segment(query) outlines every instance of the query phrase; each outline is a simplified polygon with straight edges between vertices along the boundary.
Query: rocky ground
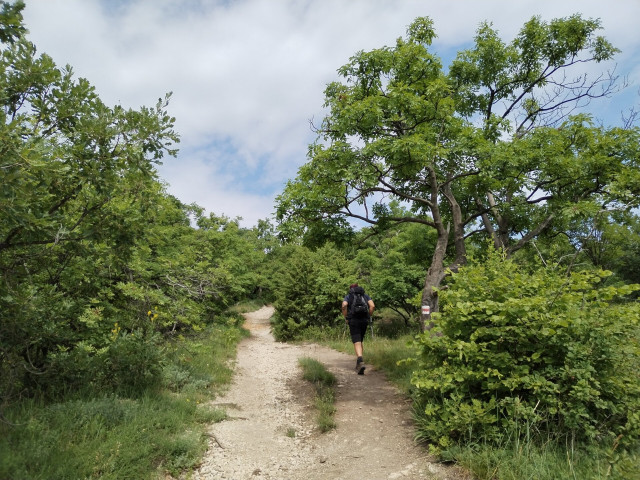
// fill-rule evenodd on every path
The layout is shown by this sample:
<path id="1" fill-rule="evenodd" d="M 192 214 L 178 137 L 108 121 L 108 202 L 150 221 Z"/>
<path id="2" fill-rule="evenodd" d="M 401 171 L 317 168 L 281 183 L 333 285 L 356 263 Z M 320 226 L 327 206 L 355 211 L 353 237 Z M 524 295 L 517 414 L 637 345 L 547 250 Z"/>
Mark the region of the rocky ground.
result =
<path id="1" fill-rule="evenodd" d="M 316 345 L 292 345 L 275 342 L 269 330 L 269 319 L 273 313 L 273 307 L 264 307 L 258 311 L 247 314 L 245 326 L 253 335 L 239 344 L 234 381 L 228 392 L 212 403 L 226 408 L 230 418 L 210 427 L 210 447 L 200 468 L 194 473 L 193 478 L 205 480 L 265 480 L 354 480 L 427 479 L 460 480 L 467 478 L 458 469 L 435 463 L 426 450 L 414 443 L 409 401 L 385 379 L 383 374 L 368 366 L 364 376 L 357 375 L 354 370 L 355 357 Z M 337 429 L 321 434 L 315 427 L 315 413 L 313 409 L 313 388 L 302 379 L 298 359 L 304 356 L 312 357 L 323 363 L 338 379 L 336 413 Z"/>

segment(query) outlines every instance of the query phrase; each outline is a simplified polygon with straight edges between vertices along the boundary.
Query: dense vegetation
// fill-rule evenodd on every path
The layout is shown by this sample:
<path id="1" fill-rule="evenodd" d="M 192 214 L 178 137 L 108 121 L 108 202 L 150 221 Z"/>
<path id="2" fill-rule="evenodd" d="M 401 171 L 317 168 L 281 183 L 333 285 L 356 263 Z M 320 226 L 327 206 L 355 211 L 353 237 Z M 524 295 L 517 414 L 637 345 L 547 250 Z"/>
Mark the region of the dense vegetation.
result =
<path id="1" fill-rule="evenodd" d="M 596 64 L 611 59 L 617 50 L 598 34 L 600 22 L 575 16 L 546 23 L 535 17 L 526 23 L 513 41 L 507 44 L 488 23 L 479 28 L 472 48 L 460 52 L 447 69 L 429 47 L 436 35 L 430 18 L 417 18 L 394 46 L 355 54 L 338 72 L 344 81 L 330 83 L 325 92 L 325 105 L 330 111 L 318 127 L 318 141 L 310 147 L 309 159 L 277 200 L 282 234 L 291 237 L 349 229 L 348 218 L 364 222 L 376 232 L 409 222 L 427 227 L 435 240 L 425 277 L 421 303 L 435 313 L 438 309 L 438 288 L 447 275 L 446 266 L 454 270 L 465 263 L 469 247 L 487 237 L 498 247 L 513 255 L 540 236 L 557 236 L 598 217 L 604 222 L 614 212 L 627 212 L 640 205 L 639 146 L 638 128 L 599 127 L 587 114 L 569 115 L 592 99 L 610 95 L 616 88 L 616 77 L 604 72 L 595 78 L 585 72 L 585 64 Z M 392 199 L 408 207 L 400 213 L 388 204 Z M 426 316 L 422 318 L 423 329 L 428 325 Z"/>
<path id="2" fill-rule="evenodd" d="M 1 357 L 0 388 L 3 403 L 38 393 L 50 396 L 82 386 L 121 392 L 152 386 L 160 377 L 162 337 L 199 329 L 216 322 L 226 308 L 258 291 L 263 280 L 258 267 L 265 259 L 264 231 L 239 229 L 238 222 L 213 215 L 205 217 L 198 206 L 188 206 L 167 194 L 153 166 L 166 154 L 175 156 L 178 138 L 172 128 L 174 120 L 166 111 L 168 97 L 153 108 L 143 107 L 138 111 L 103 105 L 88 81 L 74 78 L 70 68 L 59 69 L 47 55 L 37 55 L 35 47 L 22 36 L 9 36 L 3 45 L 1 61 L 1 160 L 2 175 L 0 241 L 0 353 Z"/>
<path id="3" fill-rule="evenodd" d="M 590 472 L 593 459 L 604 459 L 596 477 L 631 478 L 640 445 L 640 305 L 637 300 L 640 280 L 640 129 L 628 123 L 620 127 L 602 126 L 584 113 L 572 116 L 565 109 L 616 91 L 615 78 L 603 76 L 590 84 L 580 66 L 613 58 L 617 50 L 598 35 L 599 22 L 575 16 L 546 23 L 532 18 L 511 43 L 504 43 L 488 24 L 479 28 L 474 47 L 461 53 L 446 70 L 430 49 L 435 32 L 429 19 L 417 19 L 395 46 L 357 54 L 339 72 L 346 82 L 329 84 L 325 95 L 329 111 L 306 163 L 278 199 L 278 231 L 265 220 L 252 229 L 239 228 L 239 221 L 211 214 L 168 195 L 154 165 L 177 154 L 178 137 L 168 110 L 170 95 L 137 110 L 104 105 L 87 79 L 76 79 L 70 67 L 60 68 L 26 39 L 21 17 L 22 3 L 0 3 L 0 172 L 0 450 L 15 452 L 1 457 L 0 477 L 103 478 L 150 478 L 157 470 L 178 474 L 195 466 L 204 447 L 201 425 L 225 416 L 197 405 L 230 378 L 225 364 L 242 334 L 231 307 L 249 299 L 274 303 L 273 332 L 279 340 L 328 339 L 351 349 L 338 306 L 349 284 L 357 280 L 376 301 L 376 343 L 367 347 L 367 361 L 383 366 L 415 400 L 418 436 L 444 458 L 464 462 L 483 479 L 529 471 L 503 459 L 543 462 L 545 451 L 561 460 L 571 450 L 571 471 Z M 563 84 L 565 70 L 582 80 Z M 421 316 L 421 305 L 431 305 L 433 317 Z M 367 225 L 357 229 L 348 221 L 356 217 Z"/>
<path id="4" fill-rule="evenodd" d="M 612 59 L 617 50 L 597 33 L 601 23 L 576 15 L 547 23 L 533 17 L 511 43 L 504 42 L 489 24 L 480 25 L 472 48 L 461 52 L 446 69 L 430 49 L 435 33 L 430 18 L 418 18 L 394 46 L 356 54 L 338 72 L 345 81 L 330 83 L 325 92 L 327 115 L 318 127 L 318 141 L 310 147 L 308 160 L 277 200 L 280 235 L 308 246 L 315 287 L 307 309 L 324 309 L 329 285 L 320 273 L 334 268 L 321 251 L 337 247 L 350 263 L 340 263 L 371 293 L 378 306 L 415 320 L 419 305 L 431 306 L 432 315 L 422 314 L 413 352 L 401 365 L 411 369 L 411 389 L 415 402 L 419 437 L 445 458 L 477 458 L 475 451 L 494 458 L 509 456 L 487 454 L 487 450 L 512 452 L 524 445 L 538 452 L 547 448 L 555 459 L 567 444 L 571 450 L 599 452 L 590 458 L 605 459 L 593 476 L 627 478 L 636 472 L 640 437 L 640 344 L 637 261 L 640 194 L 640 129 L 627 121 L 621 126 L 604 126 L 579 109 L 593 100 L 614 94 L 618 80 L 607 72 L 590 81 L 583 65 Z M 276 318 L 276 328 L 295 325 L 308 338 L 336 338 L 340 334 L 324 332 L 304 315 L 294 324 L 290 315 Z M 483 478 L 509 474 L 498 465 Z M 578 470 L 588 472 L 592 465 L 586 453 Z M 293 304 L 297 297 L 285 294 L 279 305 Z M 356 232 L 349 221 L 354 219 L 368 226 Z M 559 478 L 553 470 L 545 478 Z"/>
<path id="5" fill-rule="evenodd" d="M 610 273 L 595 269 L 567 272 L 557 265 L 531 270 L 492 252 L 481 264 L 470 264 L 451 276 L 450 288 L 442 293 L 443 312 L 437 317 L 436 335 L 423 335 L 417 341 L 418 357 L 412 379 L 416 400 L 421 410 L 419 435 L 443 447 L 456 443 L 494 442 L 525 427 L 549 437 L 565 437 L 580 442 L 595 440 L 611 448 L 636 447 L 640 434 L 640 383 L 637 377 L 640 360 L 638 340 L 640 336 L 638 303 L 624 300 L 627 295 L 640 287 L 607 282 Z"/>
<path id="6" fill-rule="evenodd" d="M 260 273 L 269 248 L 270 227 L 265 221 L 253 229 L 240 229 L 236 220 L 205 214 L 198 205 L 185 205 L 167 193 L 154 168 L 165 157 L 175 156 L 178 138 L 167 110 L 169 94 L 152 108 L 128 109 L 104 105 L 87 79 L 76 79 L 70 67 L 60 68 L 26 39 L 21 17 L 22 2 L 0 4 L 0 173 L 0 405 L 0 478 L 150 478 L 158 469 L 176 473 L 197 464 L 206 444 L 203 424 L 224 414 L 195 406 L 230 379 L 226 363 L 241 336 L 237 317 L 228 310 L 239 301 L 258 296 L 268 282 Z"/>

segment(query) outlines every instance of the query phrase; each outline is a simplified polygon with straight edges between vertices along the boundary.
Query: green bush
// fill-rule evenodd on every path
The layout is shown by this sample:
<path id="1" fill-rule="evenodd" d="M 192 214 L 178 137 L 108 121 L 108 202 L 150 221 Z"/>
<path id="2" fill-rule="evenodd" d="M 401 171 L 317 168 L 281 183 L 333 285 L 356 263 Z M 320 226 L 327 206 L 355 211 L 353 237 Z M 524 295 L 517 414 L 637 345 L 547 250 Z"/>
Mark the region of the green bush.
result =
<path id="1" fill-rule="evenodd" d="M 132 391 L 141 392 L 154 387 L 160 383 L 164 357 L 160 336 L 155 334 L 145 336 L 142 332 L 136 332 L 127 335 L 123 335 L 110 345 L 105 363 L 105 372 L 107 376 L 103 382 L 111 391 L 119 393 L 127 393 Z"/>
<path id="2" fill-rule="evenodd" d="M 139 331 L 128 333 L 122 333 L 116 324 L 111 337 L 103 347 L 97 348 L 87 342 L 80 342 L 73 349 L 60 351 L 51 355 L 51 367 L 40 384 L 49 395 L 62 394 L 75 390 L 83 390 L 88 394 L 107 391 L 127 396 L 131 395 L 136 396 L 142 394 L 149 389 L 157 387 L 161 383 L 163 366 L 165 362 L 165 354 L 160 335 L 152 332 L 146 333 Z"/>
<path id="3" fill-rule="evenodd" d="M 529 274 L 514 262 L 493 252 L 484 264 L 470 265 L 453 274 L 448 289 L 440 292 L 441 313 L 435 316 L 436 330 L 419 336 L 417 366 L 412 378 L 418 404 L 420 437 L 446 448 L 454 442 L 498 441 L 506 435 L 545 431 L 577 439 L 603 441 L 626 447 L 636 446 L 640 433 L 639 327 L 640 307 L 639 302 L 624 302 L 624 296 L 640 287 L 604 285 L 608 272 L 586 271 L 567 274 L 553 268 L 540 268 Z"/>
<path id="4" fill-rule="evenodd" d="M 276 275 L 275 302 L 276 313 L 272 320 L 273 333 L 277 340 L 289 340 L 299 337 L 303 330 L 312 326 L 329 326 L 345 322 L 340 312 L 341 302 L 348 289 L 348 285 L 353 282 L 352 263 L 332 245 L 327 245 L 313 252 L 305 247 L 289 247 L 288 260 Z"/>

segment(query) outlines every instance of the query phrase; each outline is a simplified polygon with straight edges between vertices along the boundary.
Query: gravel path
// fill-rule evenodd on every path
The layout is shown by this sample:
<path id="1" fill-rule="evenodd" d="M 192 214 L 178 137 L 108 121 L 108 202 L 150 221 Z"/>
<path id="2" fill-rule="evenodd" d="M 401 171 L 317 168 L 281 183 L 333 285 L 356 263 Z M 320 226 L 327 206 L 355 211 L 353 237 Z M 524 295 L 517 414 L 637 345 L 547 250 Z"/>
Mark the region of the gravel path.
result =
<path id="1" fill-rule="evenodd" d="M 215 405 L 225 407 L 230 419 L 210 426 L 210 447 L 200 468 L 194 473 L 193 478 L 205 480 L 339 480 L 364 479 L 368 480 L 415 479 L 461 480 L 465 477 L 456 469 L 433 463 L 424 449 L 414 444 L 409 402 L 380 373 L 369 367 L 364 376 L 357 375 L 353 369 L 355 357 L 316 345 L 293 345 L 275 342 L 269 330 L 269 319 L 273 313 L 273 307 L 264 307 L 258 311 L 247 314 L 245 326 L 253 334 L 239 344 L 234 380 L 227 394 L 213 401 Z M 304 356 L 312 357 L 323 363 L 338 378 L 336 429 L 322 435 L 315 427 L 315 413 L 312 407 L 313 388 L 301 378 L 298 359 Z"/>

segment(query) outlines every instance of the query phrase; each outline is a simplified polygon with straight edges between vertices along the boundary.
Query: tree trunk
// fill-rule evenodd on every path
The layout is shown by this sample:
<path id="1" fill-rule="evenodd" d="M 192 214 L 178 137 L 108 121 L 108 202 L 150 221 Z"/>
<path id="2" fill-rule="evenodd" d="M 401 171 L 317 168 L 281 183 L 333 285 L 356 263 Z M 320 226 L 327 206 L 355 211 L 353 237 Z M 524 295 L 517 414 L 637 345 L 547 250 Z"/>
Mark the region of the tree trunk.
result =
<path id="1" fill-rule="evenodd" d="M 493 195 L 491 192 L 487 192 L 487 199 L 493 216 L 498 226 L 498 230 L 497 232 L 491 228 L 492 235 L 496 249 L 506 248 L 508 241 L 508 226 L 506 221 L 499 212 Z M 482 217 L 486 227 L 489 222 L 490 224 L 490 219 Z"/>
<path id="2" fill-rule="evenodd" d="M 432 213 L 438 236 L 435 249 L 430 266 L 426 275 L 421 304 L 423 308 L 420 317 L 421 331 L 431 330 L 434 325 L 431 319 L 431 314 L 439 311 L 438 300 L 438 293 L 433 289 L 439 287 L 445 276 L 444 261 L 446 254 L 449 238 L 449 225 L 445 229 L 438 207 L 432 207 Z M 466 262 L 466 249 L 464 239 L 464 228 L 461 210 L 449 184 L 445 184 L 442 189 L 450 205 L 454 224 L 454 235 L 455 257 L 452 268 L 456 268 Z M 424 313 L 424 307 L 429 307 L 429 313 Z M 434 201 L 431 205 L 438 205 Z"/>
<path id="3" fill-rule="evenodd" d="M 429 315 L 421 311 L 420 320 L 421 331 L 430 330 L 434 325 L 431 319 L 431 313 L 438 311 L 438 295 L 434 288 L 439 286 L 445 275 L 444 260 L 448 243 L 449 231 L 443 227 L 439 225 L 436 245 L 432 260 L 426 276 L 422 296 L 422 306 L 428 306 L 430 310 Z"/>
<path id="4" fill-rule="evenodd" d="M 458 266 L 466 263 L 466 250 L 464 234 L 464 228 L 462 212 L 460 206 L 452 191 L 451 186 L 448 182 L 444 187 L 443 190 L 451 208 L 454 236 L 455 257 L 453 267 L 457 269 Z"/>

